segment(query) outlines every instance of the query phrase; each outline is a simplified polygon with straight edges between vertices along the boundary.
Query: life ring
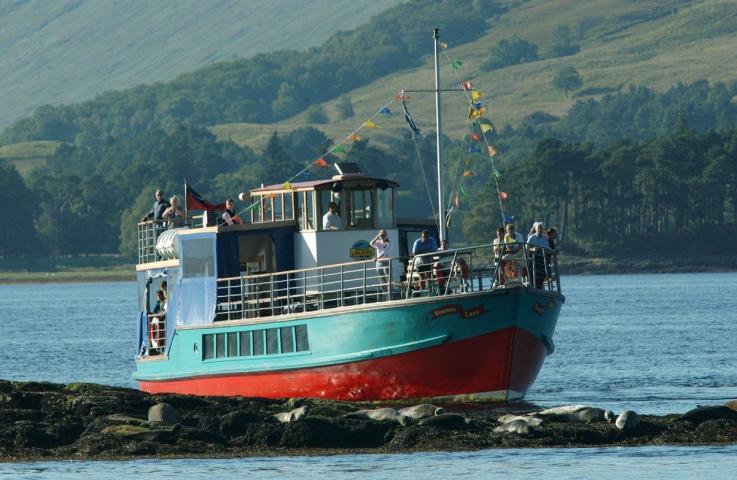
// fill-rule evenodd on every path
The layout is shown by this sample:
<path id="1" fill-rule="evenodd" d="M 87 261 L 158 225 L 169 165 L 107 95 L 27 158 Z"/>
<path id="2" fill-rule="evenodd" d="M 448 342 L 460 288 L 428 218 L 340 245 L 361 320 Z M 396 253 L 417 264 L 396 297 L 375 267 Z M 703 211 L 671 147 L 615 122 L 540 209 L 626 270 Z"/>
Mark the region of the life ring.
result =
<path id="1" fill-rule="evenodd" d="M 164 338 L 163 333 L 164 333 L 163 324 L 162 320 L 158 317 L 154 317 L 150 319 L 149 330 L 149 341 L 152 348 L 158 348 L 162 346 L 164 342 Z"/>

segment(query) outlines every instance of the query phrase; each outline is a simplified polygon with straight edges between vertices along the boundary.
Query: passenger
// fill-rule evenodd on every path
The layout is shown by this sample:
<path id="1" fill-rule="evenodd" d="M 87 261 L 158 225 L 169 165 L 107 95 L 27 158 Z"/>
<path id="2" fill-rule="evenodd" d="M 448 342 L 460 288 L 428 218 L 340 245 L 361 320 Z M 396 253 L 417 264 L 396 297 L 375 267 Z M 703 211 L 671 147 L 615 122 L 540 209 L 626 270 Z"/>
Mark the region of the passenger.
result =
<path id="1" fill-rule="evenodd" d="M 234 207 L 234 202 L 232 198 L 228 198 L 225 204 L 226 208 L 224 212 L 222 212 L 221 217 L 224 225 L 242 224 L 243 222 L 240 216 L 235 214 Z"/>
<path id="2" fill-rule="evenodd" d="M 522 235 L 517 232 L 514 224 L 511 223 L 506 225 L 506 234 L 504 237 L 504 244 L 503 265 L 505 280 L 507 282 L 516 281 L 520 281 L 522 273 L 520 266 L 520 262 L 524 259 L 523 247 L 524 241 Z"/>
<path id="3" fill-rule="evenodd" d="M 178 199 L 176 195 L 173 195 L 170 200 L 170 205 L 163 213 L 162 218 L 169 221 L 169 226 L 179 226 L 183 225 L 184 221 L 184 213 L 178 205 Z"/>
<path id="4" fill-rule="evenodd" d="M 370 244 L 376 250 L 375 264 L 378 275 L 381 279 L 382 284 L 381 289 L 387 292 L 390 292 L 389 286 L 390 284 L 390 269 L 391 245 L 386 231 L 383 229 L 371 240 Z"/>
<path id="5" fill-rule="evenodd" d="M 504 267 L 502 258 L 505 252 L 504 239 L 505 231 L 503 227 L 498 227 L 496 231 L 496 237 L 493 242 L 494 261 L 497 266 L 497 279 L 495 280 L 496 286 L 504 285 L 505 282 L 504 277 Z"/>
<path id="6" fill-rule="evenodd" d="M 344 225 L 343 221 L 338 212 L 338 207 L 336 203 L 330 202 L 328 206 L 328 211 L 323 216 L 323 230 L 339 230 L 344 229 Z"/>
<path id="7" fill-rule="evenodd" d="M 156 291 L 157 303 L 151 313 L 159 317 L 163 317 L 166 313 L 167 305 L 166 293 L 164 289 L 160 289 Z"/>
<path id="8" fill-rule="evenodd" d="M 529 250 L 532 254 L 533 264 L 533 276 L 535 288 L 542 289 L 545 281 L 546 273 L 545 253 L 550 247 L 547 236 L 545 234 L 542 222 L 534 222 L 527 241 L 529 245 Z"/>
<path id="9" fill-rule="evenodd" d="M 548 240 L 550 251 L 547 255 L 558 255 L 557 245 L 557 229 L 554 227 L 549 227 L 546 231 L 546 235 Z"/>
<path id="10" fill-rule="evenodd" d="M 163 219 L 163 214 L 166 209 L 170 207 L 170 203 L 164 197 L 162 189 L 156 189 L 155 196 L 156 200 L 153 205 L 152 209 L 148 214 L 143 217 L 141 221 L 148 221 L 152 220 L 158 223 L 156 224 L 161 224 Z"/>
<path id="11" fill-rule="evenodd" d="M 420 278 L 420 288 L 424 290 L 427 286 L 427 282 L 432 266 L 432 257 L 428 255 L 424 256 L 417 256 L 424 254 L 436 252 L 438 249 L 435 239 L 431 237 L 428 230 L 423 230 L 420 237 L 413 243 L 412 254 L 416 256 L 413 260 L 416 270 L 419 274 Z"/>

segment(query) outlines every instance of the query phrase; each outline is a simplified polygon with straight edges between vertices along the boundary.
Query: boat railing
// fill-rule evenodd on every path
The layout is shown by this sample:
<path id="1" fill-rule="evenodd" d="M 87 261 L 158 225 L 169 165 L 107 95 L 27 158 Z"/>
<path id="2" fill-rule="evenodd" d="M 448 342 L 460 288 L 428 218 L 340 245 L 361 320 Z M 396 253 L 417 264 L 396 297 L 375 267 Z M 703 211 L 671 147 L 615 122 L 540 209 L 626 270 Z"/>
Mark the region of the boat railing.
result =
<path id="1" fill-rule="evenodd" d="M 170 228 L 177 228 L 185 226 L 191 227 L 194 219 L 182 217 L 178 217 L 175 221 L 165 220 L 148 220 L 137 223 L 138 231 L 138 264 L 158 261 L 162 259 L 156 248 L 158 239 L 164 232 Z"/>
<path id="2" fill-rule="evenodd" d="M 408 257 L 396 257 L 381 263 L 371 260 L 361 261 L 273 273 L 259 274 L 217 279 L 217 293 L 216 320 L 233 320 L 272 316 L 421 297 L 455 294 L 462 294 L 499 289 L 521 287 L 533 288 L 560 294 L 560 282 L 558 277 L 557 256 L 551 251 L 525 244 L 503 244 L 498 246 L 486 245 L 443 251 Z"/>

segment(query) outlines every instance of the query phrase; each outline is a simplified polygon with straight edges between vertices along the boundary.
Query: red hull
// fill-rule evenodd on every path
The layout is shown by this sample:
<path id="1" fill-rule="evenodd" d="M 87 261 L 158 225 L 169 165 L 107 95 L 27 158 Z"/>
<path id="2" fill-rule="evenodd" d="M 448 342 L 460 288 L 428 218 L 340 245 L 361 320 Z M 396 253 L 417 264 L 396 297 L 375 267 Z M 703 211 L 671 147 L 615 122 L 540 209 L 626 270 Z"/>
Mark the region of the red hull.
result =
<path id="1" fill-rule="evenodd" d="M 514 396 L 524 395 L 537 376 L 546 355 L 546 349 L 540 340 L 525 330 L 512 327 L 481 336 L 397 355 L 339 365 L 272 372 L 197 377 L 178 380 L 156 381 L 140 381 L 140 389 L 152 393 L 178 393 L 213 396 L 234 396 L 274 398 L 303 397 L 356 401 L 436 398 L 466 396 L 468 400 L 491 398 L 506 400 L 509 391 Z"/>

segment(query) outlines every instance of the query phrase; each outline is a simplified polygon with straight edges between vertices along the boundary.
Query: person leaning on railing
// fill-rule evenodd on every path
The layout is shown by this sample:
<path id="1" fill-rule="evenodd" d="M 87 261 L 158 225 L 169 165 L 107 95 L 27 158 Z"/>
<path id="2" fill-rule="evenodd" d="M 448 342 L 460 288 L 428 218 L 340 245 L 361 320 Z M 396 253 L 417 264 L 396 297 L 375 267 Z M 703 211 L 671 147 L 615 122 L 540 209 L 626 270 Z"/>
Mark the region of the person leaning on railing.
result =
<path id="1" fill-rule="evenodd" d="M 163 212 L 162 217 L 163 219 L 168 220 L 169 227 L 180 226 L 184 224 L 184 213 L 178 205 L 178 199 L 176 195 L 173 195 L 170 200 L 170 206 Z"/>
<path id="2" fill-rule="evenodd" d="M 163 218 L 163 214 L 166 209 L 170 207 L 170 203 L 165 199 L 163 190 L 157 189 L 155 195 L 156 200 L 153 205 L 152 210 L 145 215 L 141 220 L 143 222 L 151 220 L 155 221 L 159 224 Z"/>
<path id="3" fill-rule="evenodd" d="M 527 242 L 529 245 L 528 250 L 532 253 L 533 259 L 533 275 L 535 288 L 542 290 L 546 274 L 545 251 L 550 249 L 550 245 L 544 231 L 543 223 L 538 221 L 534 223 L 530 232 Z"/>
<path id="4" fill-rule="evenodd" d="M 412 254 L 416 256 L 413 260 L 413 264 L 420 277 L 420 288 L 425 289 L 427 285 L 427 281 L 432 268 L 432 258 L 429 256 L 419 256 L 419 255 L 436 252 L 438 250 L 438 246 L 434 238 L 430 237 L 429 230 L 423 230 L 420 237 L 413 243 Z"/>
<path id="5" fill-rule="evenodd" d="M 506 225 L 506 234 L 504 237 L 504 246 L 503 264 L 505 281 L 517 281 L 521 280 L 520 263 L 524 258 L 524 254 L 523 249 L 524 239 L 521 234 L 517 232 L 514 224 L 510 223 Z"/>

